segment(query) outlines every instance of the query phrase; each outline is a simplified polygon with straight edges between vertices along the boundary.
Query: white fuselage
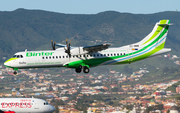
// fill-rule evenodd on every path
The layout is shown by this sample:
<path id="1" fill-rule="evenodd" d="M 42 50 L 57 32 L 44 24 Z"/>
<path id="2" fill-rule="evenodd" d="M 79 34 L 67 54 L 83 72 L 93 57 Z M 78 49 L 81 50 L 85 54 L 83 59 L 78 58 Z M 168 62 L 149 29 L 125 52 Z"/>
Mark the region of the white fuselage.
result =
<path id="1" fill-rule="evenodd" d="M 48 102 L 41 99 L 33 98 L 0 98 L 0 110 L 5 111 L 13 111 L 17 113 L 51 113 L 56 110 L 55 109 L 52 105 L 51 105 L 47 103 Z"/>
<path id="2" fill-rule="evenodd" d="M 72 54 L 70 58 L 67 53 L 65 53 L 63 48 L 55 50 L 43 51 L 31 51 L 19 52 L 14 55 L 18 56 L 16 55 L 22 56 L 17 59 L 13 59 L 13 60 L 8 62 L 8 65 L 15 68 L 38 68 L 55 67 L 62 67 L 67 64 L 71 62 L 82 60 L 98 59 L 99 60 L 107 58 L 111 59 L 112 57 L 117 56 L 124 56 L 129 53 L 132 53 L 131 55 L 127 56 L 124 58 L 122 58 L 128 62 L 125 63 L 129 63 L 133 62 L 133 58 L 137 56 L 133 55 L 133 51 L 134 53 L 136 50 L 132 50 L 132 47 L 128 46 L 125 46 L 117 48 L 111 48 L 104 50 L 100 52 L 94 53 L 74 55 Z M 94 61 L 92 66 L 91 64 L 90 67 L 92 67 L 95 65 L 113 65 L 113 64 L 101 62 L 101 63 Z M 159 51 L 158 53 L 157 53 L 150 56 L 149 57 L 156 55 L 163 54 L 161 53 L 169 52 L 169 50 L 162 49 L 166 51 Z M 140 49 L 142 48 L 138 46 L 137 50 Z M 123 61 L 124 60 L 120 60 L 116 63 Z M 140 53 L 139 56 L 141 55 Z M 5 64 L 6 66 L 6 63 Z"/>
<path id="3" fill-rule="evenodd" d="M 126 48 L 110 48 L 97 53 L 77 55 L 71 55 L 71 57 L 70 58 L 66 52 L 65 54 L 63 47 L 62 49 L 46 51 L 31 51 L 19 52 L 14 55 L 21 55 L 24 57 L 16 59 L 11 62 L 8 62 L 10 66 L 20 68 L 26 68 L 51 67 L 61 67 L 65 65 L 63 64 L 67 64 L 65 63 L 81 60 L 85 60 L 99 58 L 104 58 L 116 56 L 120 56 L 124 55 L 128 53 L 128 49 Z M 96 63 L 95 61 L 94 63 Z"/>

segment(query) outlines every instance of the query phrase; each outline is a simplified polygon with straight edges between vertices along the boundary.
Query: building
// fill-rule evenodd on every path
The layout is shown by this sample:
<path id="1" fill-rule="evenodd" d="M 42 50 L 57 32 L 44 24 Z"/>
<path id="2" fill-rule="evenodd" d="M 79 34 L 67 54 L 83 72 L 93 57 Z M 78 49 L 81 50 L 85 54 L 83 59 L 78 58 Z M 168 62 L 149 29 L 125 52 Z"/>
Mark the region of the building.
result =
<path id="1" fill-rule="evenodd" d="M 180 93 L 180 86 L 177 86 L 176 89 L 176 93 Z"/>

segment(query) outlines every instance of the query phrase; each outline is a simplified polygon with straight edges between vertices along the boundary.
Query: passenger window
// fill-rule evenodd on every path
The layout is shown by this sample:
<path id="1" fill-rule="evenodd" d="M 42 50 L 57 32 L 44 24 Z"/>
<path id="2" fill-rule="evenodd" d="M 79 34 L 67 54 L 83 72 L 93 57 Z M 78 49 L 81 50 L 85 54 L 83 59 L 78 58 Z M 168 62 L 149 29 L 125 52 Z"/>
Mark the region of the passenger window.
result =
<path id="1" fill-rule="evenodd" d="M 81 58 L 81 55 L 80 56 Z"/>
<path id="2" fill-rule="evenodd" d="M 51 56 L 49 56 L 49 59 L 51 59 Z"/>
<path id="3" fill-rule="evenodd" d="M 63 57 L 64 59 L 64 56 Z"/>
<path id="4" fill-rule="evenodd" d="M 48 59 L 48 57 L 45 58 Z"/>
<path id="5" fill-rule="evenodd" d="M 44 57 L 41 58 L 44 59 Z"/>
<path id="6" fill-rule="evenodd" d="M 93 56 L 96 57 L 95 53 Z"/>
<path id="7" fill-rule="evenodd" d="M 116 56 L 116 54 L 113 55 Z"/>
<path id="8" fill-rule="evenodd" d="M 61 58 L 61 56 L 58 57 Z"/>
<path id="9" fill-rule="evenodd" d="M 124 55 L 126 55 L 125 52 Z"/>
<path id="10" fill-rule="evenodd" d="M 89 55 L 86 56 L 89 57 Z"/>
<path id="11" fill-rule="evenodd" d="M 117 53 L 117 56 L 119 56 L 119 53 Z"/>
<path id="12" fill-rule="evenodd" d="M 19 55 L 17 55 L 17 58 L 19 58 Z"/>
<path id="13" fill-rule="evenodd" d="M 54 60 L 54 55 L 53 58 Z"/>
<path id="14" fill-rule="evenodd" d="M 91 57 L 94 55 L 90 54 L 90 58 Z"/>
<path id="15" fill-rule="evenodd" d="M 121 55 L 122 57 L 122 52 Z"/>
<path id="16" fill-rule="evenodd" d="M 110 55 L 113 56 L 113 54 Z"/>
<path id="17" fill-rule="evenodd" d="M 99 57 L 99 54 L 97 54 L 97 57 Z"/>
<path id="18" fill-rule="evenodd" d="M 56 59 L 58 59 L 58 56 L 56 56 Z"/>
<path id="19" fill-rule="evenodd" d="M 85 54 L 82 56 L 86 57 Z"/>
<path id="20" fill-rule="evenodd" d="M 106 56 L 106 54 L 103 55 Z"/>
<path id="21" fill-rule="evenodd" d="M 109 54 L 106 55 L 109 56 Z"/>
<path id="22" fill-rule="evenodd" d="M 68 58 L 68 56 L 65 57 Z"/>

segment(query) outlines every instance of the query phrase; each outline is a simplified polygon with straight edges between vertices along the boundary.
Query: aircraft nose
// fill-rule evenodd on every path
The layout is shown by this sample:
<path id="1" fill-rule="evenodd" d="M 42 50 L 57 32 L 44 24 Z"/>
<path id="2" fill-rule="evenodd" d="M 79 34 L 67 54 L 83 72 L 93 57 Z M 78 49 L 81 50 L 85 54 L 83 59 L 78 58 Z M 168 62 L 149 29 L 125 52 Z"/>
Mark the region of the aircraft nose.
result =
<path id="1" fill-rule="evenodd" d="M 7 62 L 4 62 L 4 64 L 6 67 L 10 66 L 10 62 L 9 61 L 5 61 Z"/>
<path id="2" fill-rule="evenodd" d="M 51 112 L 54 112 L 55 111 L 55 107 L 51 106 Z"/>

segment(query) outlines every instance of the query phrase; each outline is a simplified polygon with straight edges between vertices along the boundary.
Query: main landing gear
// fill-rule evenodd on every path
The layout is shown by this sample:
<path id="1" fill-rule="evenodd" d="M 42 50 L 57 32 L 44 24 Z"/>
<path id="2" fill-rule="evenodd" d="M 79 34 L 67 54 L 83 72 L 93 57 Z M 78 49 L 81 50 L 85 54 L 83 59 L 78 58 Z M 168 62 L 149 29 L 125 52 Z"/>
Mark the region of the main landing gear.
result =
<path id="1" fill-rule="evenodd" d="M 79 67 L 74 70 L 78 73 L 81 73 L 82 70 L 82 68 L 84 73 L 89 73 L 90 70 L 89 70 L 88 66 L 80 66 L 82 65 L 78 66 Z"/>

